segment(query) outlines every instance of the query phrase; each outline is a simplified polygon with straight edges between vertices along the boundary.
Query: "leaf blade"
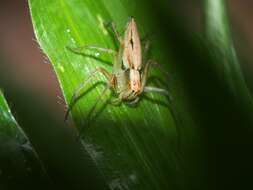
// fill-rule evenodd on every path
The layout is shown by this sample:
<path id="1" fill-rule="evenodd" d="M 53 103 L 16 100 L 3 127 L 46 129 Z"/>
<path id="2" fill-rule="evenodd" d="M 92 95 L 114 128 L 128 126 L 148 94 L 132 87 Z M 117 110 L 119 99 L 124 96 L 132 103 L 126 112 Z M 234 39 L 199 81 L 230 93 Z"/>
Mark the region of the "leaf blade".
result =
<path id="1" fill-rule="evenodd" d="M 119 180 L 122 184 L 129 180 L 130 186 L 137 186 L 141 185 L 143 189 L 159 188 L 163 185 L 168 185 L 164 177 L 170 173 L 165 171 L 166 169 L 175 170 L 174 165 L 164 160 L 173 160 L 174 155 L 173 151 L 169 153 L 162 153 L 168 145 L 173 149 L 172 140 L 177 138 L 177 134 L 172 116 L 168 108 L 143 99 L 136 109 L 123 105 L 119 107 L 115 107 L 108 105 L 104 109 L 105 98 L 98 108 L 98 112 L 102 111 L 90 128 L 86 131 L 84 145 L 93 157 L 103 171 L 108 171 L 105 175 L 111 185 L 115 185 L 115 181 Z M 48 56 L 53 65 L 58 78 L 66 100 L 69 102 L 73 92 L 78 86 L 96 67 L 101 66 L 111 71 L 110 66 L 101 64 L 101 62 L 74 54 L 66 50 L 65 46 L 70 44 L 74 46 L 78 46 L 86 44 L 94 44 L 108 47 L 115 48 L 115 44 L 103 27 L 102 22 L 109 20 L 115 21 L 121 32 L 124 27 L 129 15 L 136 15 L 130 13 L 138 10 L 130 5 L 125 7 L 126 1 L 96 1 L 96 3 L 88 1 L 61 1 L 48 4 L 54 8 L 45 7 L 46 3 L 42 3 L 42 1 L 30 1 L 30 7 L 36 36 L 42 48 Z M 101 91 L 103 87 L 97 86 L 87 94 L 86 92 L 84 97 L 78 101 L 73 110 L 73 117 L 76 124 L 79 129 L 85 124 L 90 107 L 94 104 L 95 98 Z M 168 103 L 166 99 L 158 95 L 151 94 L 149 98 Z M 151 156 L 156 153 L 152 152 L 153 150 L 163 157 L 162 165 Z M 114 173 L 121 171 L 122 176 L 115 180 Z M 60 16 L 56 15 L 52 19 L 54 12 L 60 11 L 64 14 Z M 101 57 L 109 62 L 113 59 L 105 55 Z M 144 176 L 148 177 L 150 184 L 145 183 Z M 129 168 L 125 171 L 123 163 L 128 164 Z M 138 182 L 131 180 L 131 176 L 135 178 L 138 176 Z M 143 33 L 144 29 L 140 23 L 139 30 Z M 160 142 L 156 142 L 157 137 L 163 138 Z M 99 153 L 105 155 L 99 159 Z M 135 162 L 141 163 L 138 170 L 138 166 Z M 112 7 L 116 10 L 121 11 L 111 11 Z M 141 19 L 136 16 L 137 22 Z M 129 158 L 124 162 L 124 157 Z M 155 181 L 160 178 L 164 180 Z M 91 85 L 86 88 L 93 88 Z M 105 80 L 101 77 L 96 78 L 100 79 Z M 126 147 L 123 152 L 122 147 Z M 107 98 L 111 95 L 107 94 Z M 158 172 L 161 169 L 162 173 Z"/>

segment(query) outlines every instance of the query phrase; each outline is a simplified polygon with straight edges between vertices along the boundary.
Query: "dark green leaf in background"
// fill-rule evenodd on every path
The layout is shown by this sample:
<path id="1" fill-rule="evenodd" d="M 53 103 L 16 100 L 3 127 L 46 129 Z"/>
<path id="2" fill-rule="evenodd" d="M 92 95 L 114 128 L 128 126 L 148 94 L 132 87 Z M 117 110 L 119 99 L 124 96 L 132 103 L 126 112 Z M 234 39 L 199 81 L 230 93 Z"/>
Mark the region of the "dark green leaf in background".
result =
<path id="1" fill-rule="evenodd" d="M 206 18 L 206 24 L 205 28 L 206 32 L 206 38 L 212 48 L 210 50 L 213 56 L 215 64 L 223 81 L 224 79 L 231 92 L 236 98 L 241 97 L 240 103 L 244 105 L 248 112 L 252 112 L 253 106 L 253 101 L 247 86 L 246 85 L 244 77 L 240 67 L 238 59 L 235 50 L 230 32 L 228 20 L 226 12 L 226 1 L 222 0 L 205 0 Z"/>
<path id="2" fill-rule="evenodd" d="M 41 189 L 47 187 L 48 177 L 42 164 L 30 143 L 28 139 L 22 130 L 18 125 L 13 116 L 1 91 L 0 92 L 0 154 L 0 189 L 17 189 L 15 188 L 23 189 L 35 189 L 33 188 Z M 38 187 L 38 183 L 40 186 Z"/>

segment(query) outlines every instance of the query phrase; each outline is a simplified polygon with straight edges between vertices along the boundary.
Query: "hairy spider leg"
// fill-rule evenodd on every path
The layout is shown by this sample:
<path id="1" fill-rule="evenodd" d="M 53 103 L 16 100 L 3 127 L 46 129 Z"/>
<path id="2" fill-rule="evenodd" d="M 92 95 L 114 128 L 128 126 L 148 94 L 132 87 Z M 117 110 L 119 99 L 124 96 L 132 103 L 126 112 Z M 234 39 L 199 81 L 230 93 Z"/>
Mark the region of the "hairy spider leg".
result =
<path id="1" fill-rule="evenodd" d="M 150 49 L 151 44 L 149 40 L 145 40 L 143 57 L 143 62 L 147 62 L 146 63 L 149 61 L 151 61 L 147 59 L 148 53 Z M 168 77 L 170 76 L 168 72 L 162 67 L 162 65 L 157 62 L 153 60 L 152 61 L 153 63 L 151 64 L 160 70 L 164 75 Z"/>
<path id="2" fill-rule="evenodd" d="M 133 101 L 127 102 L 125 103 L 128 104 L 130 106 L 134 106 L 138 103 L 140 98 L 138 97 L 136 97 Z"/>
<path id="3" fill-rule="evenodd" d="M 72 108 L 76 102 L 76 101 L 81 94 L 80 93 L 84 87 L 85 87 L 87 83 L 89 83 L 92 78 L 98 73 L 99 73 L 103 74 L 106 78 L 109 85 L 112 85 L 110 84 L 112 80 L 114 75 L 112 75 L 103 68 L 99 67 L 100 68 L 95 69 L 88 77 L 84 82 L 80 84 L 79 88 L 78 88 L 75 90 L 70 102 L 70 103 L 65 115 L 65 119 L 64 120 L 66 121 L 70 112 Z"/>
<path id="4" fill-rule="evenodd" d="M 119 42 L 121 42 L 121 38 L 116 28 L 117 28 L 115 23 L 113 22 L 106 22 L 108 23 L 104 23 L 105 28 L 106 27 L 110 27 L 111 28 L 113 33 L 115 37 L 118 41 Z"/>
<path id="5" fill-rule="evenodd" d="M 160 88 L 149 86 L 145 86 L 143 90 L 143 92 L 147 92 L 145 93 L 152 92 L 156 92 L 162 94 L 166 96 L 169 96 L 169 94 L 167 90 Z"/>
<path id="6" fill-rule="evenodd" d="M 150 41 L 149 40 L 145 40 L 143 52 L 143 61 L 142 59 L 143 63 L 147 62 L 147 59 L 148 53 L 150 49 Z"/>
<path id="7" fill-rule="evenodd" d="M 127 102 L 125 102 L 125 103 L 131 106 L 135 105 L 139 100 L 139 99 L 138 95 L 137 97 L 130 97 L 133 96 L 131 91 L 126 89 L 125 93 L 124 95 L 129 98 L 136 98 L 131 101 Z M 111 104 L 115 106 L 118 106 L 122 103 L 124 99 L 121 97 L 117 97 L 119 98 L 114 98 L 114 99 L 110 101 L 110 105 Z M 134 96 L 136 96 L 135 93 Z M 126 94 L 127 92 L 127 96 Z"/>
<path id="8" fill-rule="evenodd" d="M 73 48 L 68 46 L 65 47 L 74 53 L 78 54 L 82 54 L 82 52 L 83 54 L 82 49 L 90 49 L 99 51 L 105 53 L 111 54 L 115 54 L 116 52 L 115 50 L 107 48 L 100 47 L 95 45 L 85 45 L 77 47 Z"/>
<path id="9" fill-rule="evenodd" d="M 122 48 L 119 49 L 119 52 L 116 52 L 115 50 L 107 48 L 100 47 L 93 45 L 85 45 L 76 48 L 72 48 L 67 46 L 68 49 L 75 53 L 80 54 L 82 53 L 81 49 L 91 49 L 106 53 L 113 54 L 114 56 L 114 60 L 113 64 L 114 68 L 113 69 L 116 74 L 121 67 L 121 64 L 120 59 L 121 61 Z M 107 79 L 108 83 L 110 83 L 110 86 L 114 86 L 112 79 L 115 77 L 115 74 L 109 74 L 106 70 L 102 68 L 98 68 L 90 75 L 89 75 L 88 79 L 86 79 L 74 93 L 71 100 L 69 107 L 65 115 L 65 121 L 67 120 L 69 113 L 74 105 L 76 100 L 79 96 L 80 91 L 84 88 L 84 87 L 91 79 L 94 75 L 98 72 L 102 73 Z M 110 25 L 116 37 L 119 41 L 120 43 L 121 39 L 116 29 L 115 23 L 111 22 Z"/>
<path id="10" fill-rule="evenodd" d="M 149 60 L 146 64 L 144 68 L 144 71 L 142 76 L 142 80 L 141 89 L 140 93 L 145 92 L 154 92 L 159 93 L 166 96 L 169 96 L 169 92 L 166 90 L 161 88 L 153 87 L 146 86 L 147 78 L 149 73 L 149 69 L 151 65 L 154 65 L 159 64 L 157 62 L 153 60 Z"/>
<path id="11" fill-rule="evenodd" d="M 106 92 L 110 87 L 110 85 L 107 85 L 103 90 L 101 94 L 98 96 L 97 97 L 97 98 L 94 104 L 90 110 L 87 117 L 88 119 L 87 127 L 88 126 L 89 126 L 90 121 L 89 118 L 91 118 L 93 113 L 94 113 L 95 110 L 98 103 L 105 94 Z M 84 129 L 84 126 L 82 126 L 79 131 L 79 135 L 78 135 L 77 139 L 81 139 L 80 138 Z"/>

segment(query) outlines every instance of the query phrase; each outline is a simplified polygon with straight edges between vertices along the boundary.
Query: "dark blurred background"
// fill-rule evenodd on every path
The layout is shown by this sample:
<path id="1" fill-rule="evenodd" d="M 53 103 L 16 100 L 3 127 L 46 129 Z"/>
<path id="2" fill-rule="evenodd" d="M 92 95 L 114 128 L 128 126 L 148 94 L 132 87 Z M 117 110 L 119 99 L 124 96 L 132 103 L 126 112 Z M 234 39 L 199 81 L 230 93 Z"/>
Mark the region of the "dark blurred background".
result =
<path id="1" fill-rule="evenodd" d="M 61 94 L 57 80 L 53 70 L 47 58 L 39 47 L 35 39 L 29 12 L 28 2 L 23 0 L 1 0 L 0 13 L 0 26 L 1 30 L 0 35 L 0 57 L 1 63 L 5 63 L 5 67 L 0 72 L 1 73 L 7 74 L 9 80 L 21 88 L 31 91 L 49 105 L 49 108 L 56 117 L 63 117 L 64 112 L 64 108 L 63 104 L 58 103 Z M 247 0 L 241 1 L 235 0 L 227 0 L 229 18 L 234 40 L 244 71 L 246 71 L 246 76 L 250 78 L 250 72 L 247 72 L 252 70 L 252 58 L 251 53 L 253 49 L 253 23 L 252 21 L 253 13 L 252 9 L 253 5 L 253 0 Z M 187 25 L 196 32 L 200 32 L 203 19 L 203 15 L 201 12 L 202 1 L 192 0 L 185 1 L 179 0 L 178 12 L 186 18 L 189 19 Z"/>
<path id="2" fill-rule="evenodd" d="M 1 30 L 0 39 L 0 64 L 2 64 L 0 74 L 6 75 L 7 80 L 21 89 L 32 91 L 32 93 L 41 98 L 42 102 L 46 102 L 49 108 L 56 117 L 62 117 L 64 108 L 63 104 L 59 104 L 59 97 L 61 94 L 57 80 L 52 67 L 47 58 L 43 53 L 36 42 L 29 13 L 28 1 L 12 0 L 11 1 L 5 0 L 1 0 L 0 7 L 0 26 Z"/>

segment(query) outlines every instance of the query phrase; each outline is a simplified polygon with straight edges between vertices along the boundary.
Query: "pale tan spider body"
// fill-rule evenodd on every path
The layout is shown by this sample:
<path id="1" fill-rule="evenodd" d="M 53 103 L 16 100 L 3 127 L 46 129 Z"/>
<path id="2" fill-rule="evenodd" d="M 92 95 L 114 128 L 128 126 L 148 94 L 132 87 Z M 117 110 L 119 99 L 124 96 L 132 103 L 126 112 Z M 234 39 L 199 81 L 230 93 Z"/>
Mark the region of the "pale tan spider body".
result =
<path id="1" fill-rule="evenodd" d="M 70 49 L 76 53 L 80 53 L 80 48 L 84 48 L 95 49 L 95 50 L 113 54 L 114 55 L 113 66 L 113 70 L 111 74 L 103 68 L 101 66 L 94 71 L 89 76 L 74 93 L 71 100 L 70 105 L 67 111 L 65 119 L 67 119 L 69 111 L 70 111 L 73 105 L 79 96 L 81 91 L 90 80 L 94 76 L 98 73 L 103 74 L 107 79 L 107 86 L 100 95 L 91 110 L 92 113 L 95 108 L 97 103 L 109 88 L 113 89 L 113 90 L 118 97 L 111 102 L 114 104 L 119 104 L 122 102 L 128 102 L 129 104 L 133 104 L 137 103 L 139 99 L 139 95 L 145 92 L 157 92 L 163 94 L 168 95 L 166 90 L 154 87 L 145 87 L 148 74 L 149 66 L 152 64 L 158 64 L 152 60 L 148 60 L 144 67 L 142 72 L 142 51 L 140 39 L 136 24 L 134 19 L 130 18 L 127 24 L 125 32 L 123 38 L 120 37 L 117 32 L 114 24 L 111 25 L 114 33 L 119 41 L 119 47 L 118 51 L 113 50 L 105 48 L 94 46 L 85 46 L 74 49 Z"/>
<path id="2" fill-rule="evenodd" d="M 128 23 L 127 26 L 124 37 L 123 44 L 123 54 L 122 59 L 124 67 L 130 70 L 129 75 L 130 91 L 136 95 L 140 94 L 142 89 L 141 88 L 141 80 L 140 71 L 142 64 L 142 57 L 141 44 L 139 35 L 136 24 L 133 18 L 131 18 Z"/>
<path id="3" fill-rule="evenodd" d="M 140 71 L 142 63 L 142 57 L 141 44 L 136 24 L 133 18 L 130 18 L 127 24 L 125 33 L 123 39 L 119 38 L 120 47 L 117 53 L 115 63 L 115 67 L 113 72 L 115 80 L 112 86 L 115 90 L 118 95 L 119 93 L 119 99 L 125 101 L 131 101 L 135 99 L 139 95 L 140 95 L 143 89 L 141 83 L 141 78 Z"/>

